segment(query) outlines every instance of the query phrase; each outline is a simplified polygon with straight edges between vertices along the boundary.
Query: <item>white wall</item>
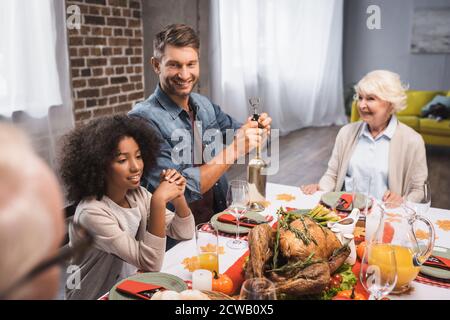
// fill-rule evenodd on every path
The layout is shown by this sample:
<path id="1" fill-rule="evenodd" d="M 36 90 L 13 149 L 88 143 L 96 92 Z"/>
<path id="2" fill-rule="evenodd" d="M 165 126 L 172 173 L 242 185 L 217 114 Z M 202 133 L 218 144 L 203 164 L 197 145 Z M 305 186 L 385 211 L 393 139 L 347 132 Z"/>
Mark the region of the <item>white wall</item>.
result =
<path id="1" fill-rule="evenodd" d="M 413 22 L 414 8 L 429 8 L 450 7 L 450 0 L 345 0 L 344 50 L 344 82 L 346 86 L 359 80 L 369 71 L 377 69 L 387 69 L 399 73 L 403 82 L 409 83 L 411 89 L 444 90 L 450 90 L 450 54 L 411 54 L 410 50 Z M 369 16 L 366 12 L 369 5 L 378 5 L 381 9 L 381 30 L 369 30 L 366 25 L 366 21 Z"/>

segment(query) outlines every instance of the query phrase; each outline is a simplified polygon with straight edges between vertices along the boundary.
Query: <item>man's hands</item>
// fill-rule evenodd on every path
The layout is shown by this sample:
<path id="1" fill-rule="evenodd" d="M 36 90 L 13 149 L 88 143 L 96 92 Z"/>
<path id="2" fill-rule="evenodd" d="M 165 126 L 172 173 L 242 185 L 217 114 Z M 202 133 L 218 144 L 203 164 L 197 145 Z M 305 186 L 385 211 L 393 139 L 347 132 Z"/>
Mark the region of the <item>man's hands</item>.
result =
<path id="1" fill-rule="evenodd" d="M 259 117 L 258 122 L 264 130 L 266 134 L 270 134 L 270 131 L 272 119 L 269 117 L 267 113 L 262 113 Z M 255 122 L 256 124 L 256 121 L 251 121 L 252 117 L 249 117 L 247 121 L 247 123 L 250 122 Z"/>
<path id="2" fill-rule="evenodd" d="M 201 193 L 203 194 L 212 188 L 214 185 L 220 178 L 234 163 L 237 160 L 255 148 L 263 142 L 263 132 L 269 133 L 270 127 L 272 120 L 265 112 L 259 116 L 258 122 L 252 121 L 250 117 L 245 124 L 236 132 L 233 143 L 230 144 L 212 159 L 200 167 L 200 179 Z M 262 129 L 258 128 L 258 123 L 261 125 Z"/>
<path id="3" fill-rule="evenodd" d="M 272 120 L 267 113 L 264 113 L 259 116 L 258 122 L 254 121 L 253 122 L 250 116 L 247 121 L 237 132 L 234 142 L 235 150 L 237 151 L 236 158 L 238 158 L 250 152 L 264 141 L 264 137 L 270 134 L 270 125 Z"/>

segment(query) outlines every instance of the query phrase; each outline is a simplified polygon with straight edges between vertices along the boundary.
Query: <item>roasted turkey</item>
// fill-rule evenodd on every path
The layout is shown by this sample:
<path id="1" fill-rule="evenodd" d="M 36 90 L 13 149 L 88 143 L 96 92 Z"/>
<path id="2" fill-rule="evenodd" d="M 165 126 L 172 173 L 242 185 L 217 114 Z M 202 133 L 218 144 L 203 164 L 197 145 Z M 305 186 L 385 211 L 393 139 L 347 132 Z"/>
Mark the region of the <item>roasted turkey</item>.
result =
<path id="1" fill-rule="evenodd" d="M 314 295 L 323 292 L 330 280 L 330 276 L 343 264 L 350 253 L 350 249 L 342 244 L 328 228 L 321 226 L 308 216 L 299 216 L 294 219 L 279 219 L 279 237 L 277 242 L 277 231 L 266 224 L 259 225 L 253 228 L 249 234 L 249 244 L 250 254 L 245 273 L 245 278 L 266 277 L 275 283 L 278 292 L 294 296 Z"/>

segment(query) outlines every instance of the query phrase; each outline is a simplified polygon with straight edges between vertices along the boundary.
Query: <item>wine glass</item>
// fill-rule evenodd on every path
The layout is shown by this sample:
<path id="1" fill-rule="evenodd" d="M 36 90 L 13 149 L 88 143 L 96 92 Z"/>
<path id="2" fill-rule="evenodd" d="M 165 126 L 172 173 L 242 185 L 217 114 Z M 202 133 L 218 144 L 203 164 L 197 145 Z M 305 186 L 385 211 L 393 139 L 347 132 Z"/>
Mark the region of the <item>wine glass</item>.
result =
<path id="1" fill-rule="evenodd" d="M 245 280 L 242 285 L 239 300 L 277 300 L 276 293 L 276 288 L 273 282 L 265 278 L 253 278 Z"/>
<path id="2" fill-rule="evenodd" d="M 361 261 L 360 274 L 360 280 L 362 285 L 370 294 L 369 300 L 379 300 L 388 295 L 395 287 L 398 277 L 395 247 L 389 244 L 372 241 L 366 246 L 363 257 Z"/>
<path id="3" fill-rule="evenodd" d="M 419 215 L 425 215 L 428 211 L 431 205 L 431 191 L 430 184 L 428 179 L 421 184 L 417 186 L 413 186 L 409 188 L 408 193 L 406 196 L 406 205 Z"/>
<path id="4" fill-rule="evenodd" d="M 361 202 L 362 202 L 360 208 L 361 211 L 360 220 L 365 220 L 368 214 L 369 206 L 369 205 L 371 201 L 371 186 L 372 178 L 369 174 L 369 176 L 364 176 L 362 177 L 360 182 L 356 183 L 355 190 L 356 197 L 358 197 L 358 195 L 363 198 Z M 356 203 L 356 199 L 355 197 L 355 201 Z"/>
<path id="5" fill-rule="evenodd" d="M 352 179 L 352 183 L 351 190 L 350 189 L 352 196 L 352 202 L 351 206 L 352 210 L 353 210 L 357 201 L 356 196 L 357 198 L 358 182 L 356 178 L 357 177 L 353 177 Z"/>
<path id="6" fill-rule="evenodd" d="M 247 243 L 239 239 L 239 226 L 241 217 L 247 212 L 249 201 L 249 196 L 248 185 L 246 181 L 240 180 L 232 180 L 228 188 L 227 197 L 227 201 L 228 211 L 236 217 L 236 238 L 227 242 L 227 246 L 233 249 L 244 249 L 247 247 Z"/>
<path id="7" fill-rule="evenodd" d="M 346 192 L 351 193 L 352 197 L 352 202 L 351 209 L 357 208 L 361 210 L 360 211 L 359 220 L 365 220 L 368 213 L 371 200 L 370 194 L 371 190 L 371 184 L 372 178 L 370 175 L 364 176 L 366 175 L 360 175 L 357 177 L 353 177 L 345 184 L 345 188 Z"/>

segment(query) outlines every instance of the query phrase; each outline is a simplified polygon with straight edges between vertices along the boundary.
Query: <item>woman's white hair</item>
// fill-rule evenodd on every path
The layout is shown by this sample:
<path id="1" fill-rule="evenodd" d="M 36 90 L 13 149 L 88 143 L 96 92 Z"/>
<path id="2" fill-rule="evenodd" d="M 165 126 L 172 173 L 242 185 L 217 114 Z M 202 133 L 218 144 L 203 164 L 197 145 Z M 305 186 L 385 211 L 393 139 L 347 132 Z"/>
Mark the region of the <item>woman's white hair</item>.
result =
<path id="1" fill-rule="evenodd" d="M 50 250 L 55 237 L 53 230 L 53 222 L 48 209 L 36 192 L 35 182 L 28 179 L 31 173 L 41 169 L 37 166 L 38 160 L 29 142 L 23 133 L 10 125 L 0 124 L 0 143 L 1 147 L 0 158 L 0 279 L 0 292 L 22 277 L 43 260 Z"/>
<path id="2" fill-rule="evenodd" d="M 405 91 L 409 88 L 407 85 L 402 84 L 399 74 L 386 70 L 376 70 L 366 74 L 356 85 L 354 88 L 356 93 L 355 98 L 356 100 L 359 94 L 370 95 L 374 95 L 384 101 L 391 103 L 393 108 L 393 112 L 396 113 L 406 108 L 407 104 L 407 96 Z"/>

